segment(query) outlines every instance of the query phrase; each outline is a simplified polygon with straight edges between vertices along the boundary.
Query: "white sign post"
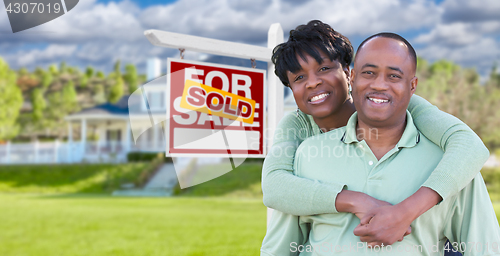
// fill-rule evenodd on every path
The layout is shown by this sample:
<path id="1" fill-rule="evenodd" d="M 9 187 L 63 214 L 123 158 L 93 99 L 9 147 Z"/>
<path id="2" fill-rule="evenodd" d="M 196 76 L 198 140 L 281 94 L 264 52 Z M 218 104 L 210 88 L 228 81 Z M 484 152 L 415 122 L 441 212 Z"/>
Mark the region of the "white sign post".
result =
<path id="1" fill-rule="evenodd" d="M 218 55 L 258 60 L 268 62 L 267 92 L 268 96 L 267 109 L 268 113 L 267 142 L 268 146 L 272 145 L 273 136 L 278 123 L 283 116 L 284 102 L 284 89 L 279 79 L 274 73 L 274 66 L 271 61 L 272 51 L 273 48 L 284 41 L 283 31 L 279 23 L 271 24 L 268 34 L 268 43 L 267 47 L 263 47 L 239 43 L 225 41 L 170 32 L 155 30 L 148 30 L 144 33 L 147 38 L 153 45 L 170 48 L 182 49 Z M 272 211 L 268 207 L 268 224 Z"/>

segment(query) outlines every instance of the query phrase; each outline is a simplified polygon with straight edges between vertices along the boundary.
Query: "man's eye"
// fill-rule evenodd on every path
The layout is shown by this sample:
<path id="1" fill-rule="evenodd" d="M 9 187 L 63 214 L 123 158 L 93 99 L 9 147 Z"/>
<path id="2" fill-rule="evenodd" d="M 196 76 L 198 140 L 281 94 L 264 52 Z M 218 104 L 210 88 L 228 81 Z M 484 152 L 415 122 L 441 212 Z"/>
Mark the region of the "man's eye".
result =
<path id="1" fill-rule="evenodd" d="M 370 75 L 375 74 L 371 71 L 363 71 L 362 74 L 366 74 Z"/>
<path id="2" fill-rule="evenodd" d="M 394 78 L 398 79 L 402 77 L 400 76 L 395 74 L 391 74 L 390 77 L 390 78 Z"/>

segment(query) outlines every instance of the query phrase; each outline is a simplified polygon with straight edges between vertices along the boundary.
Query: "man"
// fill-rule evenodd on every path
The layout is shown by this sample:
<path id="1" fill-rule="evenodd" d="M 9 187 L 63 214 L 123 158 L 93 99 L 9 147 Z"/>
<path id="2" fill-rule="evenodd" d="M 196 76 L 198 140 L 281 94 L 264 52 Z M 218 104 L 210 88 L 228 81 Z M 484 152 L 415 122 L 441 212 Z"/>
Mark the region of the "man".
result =
<path id="1" fill-rule="evenodd" d="M 358 112 L 353 115 L 346 126 L 305 140 L 297 150 L 294 166 L 296 176 L 327 182 L 343 181 L 349 190 L 362 192 L 395 205 L 378 207 L 380 212 L 386 207 L 404 207 L 404 199 L 418 190 L 441 159 L 443 151 L 419 133 L 406 109 L 419 81 L 415 76 L 416 68 L 416 56 L 412 47 L 406 40 L 395 34 L 382 33 L 373 36 L 364 41 L 358 49 L 351 75 L 353 100 Z M 388 246 L 378 245 L 369 248 L 365 242 L 377 241 L 372 226 L 378 226 L 383 220 L 368 215 L 359 220 L 353 213 L 341 213 L 294 217 L 281 220 L 289 230 L 281 230 L 283 240 L 275 235 L 271 242 L 265 240 L 261 251 L 263 255 L 287 255 L 291 254 L 310 255 L 363 255 L 375 253 L 398 255 L 442 255 L 444 243 L 448 238 L 456 248 L 444 248 L 463 251 L 465 255 L 500 255 L 500 234 L 498 224 L 483 180 L 479 173 L 474 180 L 458 194 L 448 198 L 419 217 L 411 224 L 412 232 L 401 241 Z M 300 227 L 300 234 L 289 234 L 298 230 L 291 228 L 290 221 Z M 288 252 L 283 251 L 286 243 L 290 243 Z M 279 228 L 272 231 L 280 233 Z"/>

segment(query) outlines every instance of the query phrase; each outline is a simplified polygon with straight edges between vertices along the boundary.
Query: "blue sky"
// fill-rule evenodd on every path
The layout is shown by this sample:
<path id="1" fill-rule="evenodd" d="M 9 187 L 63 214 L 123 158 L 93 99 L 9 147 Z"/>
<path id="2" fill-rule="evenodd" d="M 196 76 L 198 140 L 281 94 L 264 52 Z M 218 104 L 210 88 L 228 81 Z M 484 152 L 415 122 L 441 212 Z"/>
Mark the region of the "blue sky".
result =
<path id="1" fill-rule="evenodd" d="M 319 0 L 300 1 L 296 0 L 252 0 L 244 1 L 222 0 L 135 1 L 127 0 L 80 0 L 79 4 L 72 10 L 59 18 L 31 29 L 13 34 L 3 5 L 0 5 L 0 54 L 14 70 L 23 67 L 33 69 L 38 66 L 44 67 L 63 61 L 83 69 L 89 65 L 110 72 L 115 61 L 119 59 L 124 63 L 135 63 L 141 70 L 149 57 L 178 57 L 178 50 L 152 46 L 142 33 L 148 29 L 156 29 L 264 46 L 267 44 L 267 32 L 271 24 L 279 22 L 287 35 L 289 30 L 312 19 L 322 20 L 349 38 L 355 47 L 365 38 L 372 34 L 383 31 L 397 32 L 407 38 L 415 47 L 418 55 L 430 61 L 441 59 L 451 60 L 465 67 L 476 68 L 483 77 L 487 76 L 494 62 L 500 62 L 500 1 L 496 0 L 380 0 L 376 1 L 368 0 L 333 1 Z M 192 52 L 186 52 L 186 59 L 204 60 L 207 54 Z"/>

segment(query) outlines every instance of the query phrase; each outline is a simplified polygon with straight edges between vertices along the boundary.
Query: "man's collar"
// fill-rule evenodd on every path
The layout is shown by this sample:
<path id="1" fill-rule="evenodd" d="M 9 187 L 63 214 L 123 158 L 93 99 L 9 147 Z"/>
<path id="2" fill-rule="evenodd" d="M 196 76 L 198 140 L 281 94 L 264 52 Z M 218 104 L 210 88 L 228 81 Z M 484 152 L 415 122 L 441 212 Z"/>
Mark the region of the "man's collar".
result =
<path id="1" fill-rule="evenodd" d="M 397 147 L 412 147 L 416 145 L 420 140 L 420 136 L 418 131 L 413 122 L 413 120 L 408 110 L 406 112 L 406 125 L 405 129 L 401 138 L 397 144 Z M 342 138 L 342 141 L 347 144 L 355 142 L 359 142 L 356 136 L 356 127 L 358 119 L 357 111 L 355 112 L 348 121 L 344 135 Z"/>

